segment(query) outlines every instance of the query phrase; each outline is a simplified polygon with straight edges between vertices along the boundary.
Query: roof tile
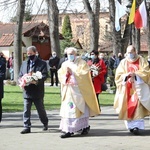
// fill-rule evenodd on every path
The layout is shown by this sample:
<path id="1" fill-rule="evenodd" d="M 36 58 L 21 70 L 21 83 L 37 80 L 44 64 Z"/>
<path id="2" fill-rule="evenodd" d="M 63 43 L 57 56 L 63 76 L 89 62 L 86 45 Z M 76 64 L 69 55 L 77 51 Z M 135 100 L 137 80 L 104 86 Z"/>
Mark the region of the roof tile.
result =
<path id="1" fill-rule="evenodd" d="M 14 35 L 12 34 L 3 34 L 1 38 L 0 39 L 0 47 L 12 46 L 14 39 Z"/>

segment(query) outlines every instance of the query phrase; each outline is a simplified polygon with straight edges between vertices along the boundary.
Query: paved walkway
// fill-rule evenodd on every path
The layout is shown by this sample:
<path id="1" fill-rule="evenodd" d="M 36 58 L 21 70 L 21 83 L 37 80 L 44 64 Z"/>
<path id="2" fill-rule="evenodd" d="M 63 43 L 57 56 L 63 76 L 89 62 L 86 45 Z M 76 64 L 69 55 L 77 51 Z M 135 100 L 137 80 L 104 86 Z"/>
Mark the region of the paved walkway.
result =
<path id="1" fill-rule="evenodd" d="M 22 113 L 3 113 L 3 120 L 0 124 L 0 150 L 85 150 L 135 150 L 133 149 L 140 150 L 150 150 L 150 128 L 149 117 L 145 118 L 145 126 L 146 130 L 142 132 L 142 136 L 134 136 L 127 131 L 124 125 L 123 121 L 119 120 L 113 108 L 114 107 L 102 107 L 102 112 L 100 116 L 90 118 L 91 130 L 87 136 L 80 136 L 79 133 L 74 135 L 74 137 L 63 139 L 60 138 L 59 124 L 60 120 L 59 112 L 58 110 L 48 111 L 47 112 L 49 120 L 49 130 L 44 132 L 42 129 L 42 125 L 39 120 L 36 111 L 32 111 L 32 128 L 30 134 L 21 135 L 20 132 L 23 128 L 22 127 L 23 122 L 22 121 Z"/>

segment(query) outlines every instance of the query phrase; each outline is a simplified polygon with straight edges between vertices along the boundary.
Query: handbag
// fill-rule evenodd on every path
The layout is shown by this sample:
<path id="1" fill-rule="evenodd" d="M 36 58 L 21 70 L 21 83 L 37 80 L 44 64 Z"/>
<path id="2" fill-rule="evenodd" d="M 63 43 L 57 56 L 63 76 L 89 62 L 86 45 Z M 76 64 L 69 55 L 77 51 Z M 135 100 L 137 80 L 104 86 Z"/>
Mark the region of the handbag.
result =
<path id="1" fill-rule="evenodd" d="M 102 91 L 106 91 L 108 88 L 106 83 L 104 83 L 101 85 L 101 89 Z"/>

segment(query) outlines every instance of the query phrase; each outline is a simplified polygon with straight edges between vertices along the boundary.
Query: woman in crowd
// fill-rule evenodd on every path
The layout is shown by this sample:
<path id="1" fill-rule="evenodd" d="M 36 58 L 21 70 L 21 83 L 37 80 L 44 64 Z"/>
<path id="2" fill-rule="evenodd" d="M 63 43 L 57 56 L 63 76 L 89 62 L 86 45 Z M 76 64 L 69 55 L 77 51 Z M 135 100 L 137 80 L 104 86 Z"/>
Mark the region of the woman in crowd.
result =
<path id="1" fill-rule="evenodd" d="M 97 51 L 93 51 L 90 53 L 91 59 L 86 63 L 90 66 L 91 70 L 91 73 L 92 79 L 96 94 L 99 105 L 100 107 L 99 96 L 99 95 L 102 91 L 101 86 L 102 88 L 102 85 L 105 81 L 105 77 L 104 77 L 107 72 L 107 68 L 104 61 L 97 56 L 99 56 L 99 52 Z"/>

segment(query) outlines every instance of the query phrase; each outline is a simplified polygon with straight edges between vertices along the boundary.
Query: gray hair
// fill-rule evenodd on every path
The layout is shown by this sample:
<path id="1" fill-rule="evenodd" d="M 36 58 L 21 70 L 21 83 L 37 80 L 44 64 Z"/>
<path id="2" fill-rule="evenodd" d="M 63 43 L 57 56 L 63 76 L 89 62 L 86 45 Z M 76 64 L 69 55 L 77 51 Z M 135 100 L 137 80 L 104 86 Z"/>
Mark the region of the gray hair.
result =
<path id="1" fill-rule="evenodd" d="M 27 52 L 28 50 L 32 50 L 33 52 L 37 52 L 37 50 L 35 46 L 30 46 L 27 48 Z"/>

